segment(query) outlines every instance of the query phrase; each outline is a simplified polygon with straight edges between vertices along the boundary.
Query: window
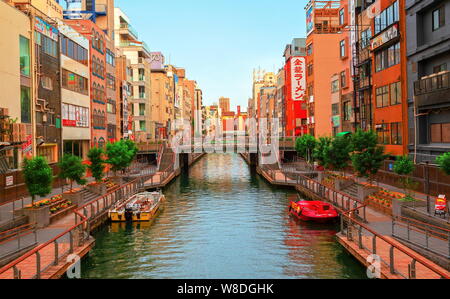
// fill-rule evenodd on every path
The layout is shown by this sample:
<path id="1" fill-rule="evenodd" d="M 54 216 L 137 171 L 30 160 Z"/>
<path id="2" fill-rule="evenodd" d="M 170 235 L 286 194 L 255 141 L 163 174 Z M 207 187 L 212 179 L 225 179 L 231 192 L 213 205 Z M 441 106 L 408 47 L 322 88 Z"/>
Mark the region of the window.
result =
<path id="1" fill-rule="evenodd" d="M 346 72 L 347 71 L 344 71 L 340 73 L 340 77 L 341 87 L 343 88 L 347 87 Z"/>
<path id="2" fill-rule="evenodd" d="M 334 80 L 333 82 L 332 80 L 331 87 L 331 92 L 334 93 L 339 91 L 339 80 Z"/>
<path id="3" fill-rule="evenodd" d="M 310 76 L 313 74 L 313 64 L 311 63 L 310 62 L 307 66 L 307 75 Z"/>
<path id="4" fill-rule="evenodd" d="M 398 64 L 400 63 L 400 43 L 396 43 L 388 48 L 377 52 L 375 55 L 375 64 L 376 72 L 378 72 Z"/>
<path id="5" fill-rule="evenodd" d="M 370 44 L 371 34 L 371 30 L 370 28 L 363 31 L 362 30 L 361 37 L 361 48 L 363 48 L 363 49 L 369 46 Z"/>
<path id="6" fill-rule="evenodd" d="M 313 44 L 309 44 L 306 49 L 307 55 L 308 56 L 312 55 L 313 51 Z"/>
<path id="7" fill-rule="evenodd" d="M 401 82 L 397 82 L 390 85 L 390 105 L 395 105 L 400 104 L 402 99 L 401 100 L 402 95 L 401 88 Z"/>
<path id="8" fill-rule="evenodd" d="M 440 124 L 431 124 L 431 142 L 434 143 L 450 143 L 450 123 L 444 123 Z"/>
<path id="9" fill-rule="evenodd" d="M 346 48 L 346 44 L 345 40 L 341 40 L 340 43 L 340 57 L 342 58 L 346 57 L 346 51 L 345 46 Z"/>
<path id="10" fill-rule="evenodd" d="M 444 71 L 448 70 L 447 69 L 447 63 L 443 63 L 443 64 L 438 65 L 434 67 L 433 68 L 433 73 L 438 73 Z"/>
<path id="11" fill-rule="evenodd" d="M 387 107 L 389 104 L 389 97 L 388 86 L 382 86 L 384 87 L 377 88 L 376 91 L 376 107 L 378 108 Z"/>
<path id="12" fill-rule="evenodd" d="M 339 103 L 334 103 L 336 104 L 332 104 L 332 115 L 334 116 L 339 115 Z"/>
<path id="13" fill-rule="evenodd" d="M 56 146 L 54 145 L 50 145 L 52 146 L 43 146 L 37 147 L 37 156 L 40 156 L 45 158 L 49 164 L 58 162 L 57 161 L 57 157 L 56 159 L 57 153 Z"/>
<path id="14" fill-rule="evenodd" d="M 43 88 L 51 91 L 53 90 L 53 86 L 52 82 L 53 83 L 51 78 L 46 76 L 43 76 L 39 79 L 41 80 L 41 84 Z"/>
<path id="15" fill-rule="evenodd" d="M 391 144 L 396 145 L 401 145 L 402 143 L 402 124 L 400 123 L 392 123 L 391 126 Z"/>
<path id="16" fill-rule="evenodd" d="M 345 21 L 345 10 L 343 7 L 340 11 L 339 9 L 339 25 L 344 25 Z"/>
<path id="17" fill-rule="evenodd" d="M 106 51 L 106 63 L 111 64 L 109 65 L 115 66 L 115 56 L 113 52 L 108 49 Z"/>
<path id="18" fill-rule="evenodd" d="M 29 43 L 29 39 L 26 38 L 22 36 L 20 36 L 20 42 L 19 40 L 20 46 L 20 71 L 21 75 L 28 76 L 30 76 L 30 54 Z"/>
<path id="19" fill-rule="evenodd" d="M 143 120 L 139 121 L 140 129 L 140 131 L 144 131 L 145 133 L 146 129 L 146 125 L 145 121 L 141 121 Z"/>
<path id="20" fill-rule="evenodd" d="M 387 124 L 379 124 L 381 125 L 377 125 L 378 130 L 377 128 L 378 142 L 380 144 L 389 144 L 389 138 L 390 140 L 389 131 L 389 125 Z"/>
<path id="21" fill-rule="evenodd" d="M 107 88 L 111 89 L 112 90 L 116 90 L 116 86 L 115 77 L 110 74 L 107 74 Z"/>
<path id="22" fill-rule="evenodd" d="M 88 65 L 88 50 L 81 46 L 76 43 L 65 36 L 61 34 L 61 53 L 64 55 L 85 65 Z"/>
<path id="23" fill-rule="evenodd" d="M 346 102 L 345 101 L 343 105 L 344 121 L 348 121 L 350 120 L 352 111 L 350 110 L 352 109 L 351 106 L 351 102 L 349 101 Z"/>
<path id="24" fill-rule="evenodd" d="M 21 86 L 21 123 L 31 123 L 31 104 L 30 93 L 30 89 L 29 87 Z"/>
<path id="25" fill-rule="evenodd" d="M 399 5 L 397 0 L 393 4 L 384 10 L 377 16 L 376 16 L 374 20 L 375 34 L 379 33 L 394 23 L 399 21 Z"/>
<path id="26" fill-rule="evenodd" d="M 62 106 L 62 118 L 63 126 L 68 127 L 73 127 L 88 128 L 89 126 L 89 108 L 85 107 L 77 106 L 69 104 L 63 103 Z"/>
<path id="27" fill-rule="evenodd" d="M 64 154 L 71 154 L 78 157 L 83 158 L 83 149 L 82 142 L 80 141 L 64 141 L 64 145 L 63 148 Z"/>
<path id="28" fill-rule="evenodd" d="M 444 26 L 445 24 L 445 6 L 441 6 L 432 12 L 432 30 L 435 31 Z"/>
<path id="29" fill-rule="evenodd" d="M 141 103 L 139 105 L 139 115 L 141 116 L 145 116 L 145 104 Z"/>
<path id="30" fill-rule="evenodd" d="M 56 58 L 57 56 L 57 42 L 46 36 L 38 32 L 35 32 L 35 36 L 36 42 L 41 48 L 44 53 L 48 55 Z"/>
<path id="31" fill-rule="evenodd" d="M 62 87 L 66 89 L 86 95 L 88 95 L 88 79 L 87 79 L 72 72 L 62 69 Z"/>

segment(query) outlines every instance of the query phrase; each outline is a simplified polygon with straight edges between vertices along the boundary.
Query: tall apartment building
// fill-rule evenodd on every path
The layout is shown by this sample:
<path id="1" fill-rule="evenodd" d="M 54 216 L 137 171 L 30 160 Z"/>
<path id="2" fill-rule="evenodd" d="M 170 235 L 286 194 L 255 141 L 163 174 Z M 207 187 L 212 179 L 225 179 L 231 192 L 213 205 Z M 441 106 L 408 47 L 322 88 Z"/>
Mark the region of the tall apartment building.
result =
<path id="1" fill-rule="evenodd" d="M 115 39 L 114 37 L 116 47 L 120 48 L 122 52 L 130 62 L 132 69 L 132 90 L 133 97 L 131 101 L 132 106 L 133 124 L 133 139 L 138 142 L 147 142 L 155 139 L 155 127 L 150 118 L 151 114 L 151 70 L 150 61 L 151 53 L 147 45 L 143 42 L 139 41 L 138 36 L 129 19 L 121 9 L 116 7 L 114 15 L 115 16 L 114 29 Z"/>
<path id="2" fill-rule="evenodd" d="M 219 106 L 222 110 L 222 112 L 227 112 L 231 111 L 230 108 L 230 100 L 229 98 L 221 97 L 219 99 Z"/>
<path id="3" fill-rule="evenodd" d="M 80 33 L 89 40 L 90 66 L 90 90 L 91 104 L 91 146 L 103 148 L 108 141 L 107 120 L 107 116 L 106 73 L 106 35 L 96 24 L 89 20 L 74 19 L 64 21 Z"/>
<path id="4" fill-rule="evenodd" d="M 152 112 L 151 117 L 154 122 L 155 120 L 156 130 L 155 134 L 157 139 L 167 139 L 169 130 L 170 121 L 173 120 L 173 110 L 172 103 L 173 99 L 170 98 L 170 80 L 166 72 L 164 55 L 160 52 L 151 52 L 151 82 L 152 90 L 151 88 Z"/>
<path id="5" fill-rule="evenodd" d="M 91 133 L 90 127 L 91 113 L 90 88 L 89 40 L 75 30 L 70 26 L 59 20 L 58 25 L 60 32 L 61 56 L 61 88 L 62 104 L 63 150 L 64 154 L 71 154 L 86 159 L 90 147 Z"/>
<path id="6" fill-rule="evenodd" d="M 409 110 L 409 151 L 417 162 L 429 161 L 434 162 L 436 157 L 442 153 L 450 151 L 450 25 L 450 1 L 416 1 L 406 0 L 406 23 L 407 29 L 406 34 L 408 66 L 407 64 L 408 84 L 407 95 Z"/>
<path id="7" fill-rule="evenodd" d="M 342 28 L 342 20 L 340 16 L 342 12 L 341 1 L 310 1 L 306 7 L 307 33 L 306 49 L 307 59 L 306 58 L 307 87 L 308 133 L 316 137 L 327 136 L 332 136 L 335 127 L 339 127 L 339 124 L 333 123 L 332 98 L 332 94 L 337 92 L 332 79 L 342 68 L 343 61 L 348 60 L 350 56 L 347 37 L 343 37 Z M 338 120 L 340 113 L 335 116 L 334 121 Z"/>
<path id="8" fill-rule="evenodd" d="M 117 130 L 117 136 L 121 136 L 125 139 L 129 139 L 132 134 L 132 130 L 133 120 L 131 113 L 132 108 L 131 104 L 132 94 L 132 87 L 131 83 L 132 77 L 132 69 L 129 61 L 126 56 L 118 51 L 116 58 L 116 75 L 117 107 L 116 105 L 117 113 L 117 122 L 116 126 Z"/>

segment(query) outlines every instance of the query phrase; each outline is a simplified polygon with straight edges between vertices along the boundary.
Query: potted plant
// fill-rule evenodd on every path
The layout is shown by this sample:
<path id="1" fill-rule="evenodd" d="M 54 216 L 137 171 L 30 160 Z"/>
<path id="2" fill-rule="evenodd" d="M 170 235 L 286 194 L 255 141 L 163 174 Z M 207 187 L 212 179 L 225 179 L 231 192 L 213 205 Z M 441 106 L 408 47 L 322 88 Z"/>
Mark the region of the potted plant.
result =
<path id="1" fill-rule="evenodd" d="M 36 196 L 44 197 L 51 193 L 52 189 L 53 176 L 51 167 L 48 164 L 45 158 L 39 156 L 31 159 L 25 159 L 23 163 L 23 173 L 26 187 L 32 199 L 32 202 L 30 206 L 26 207 L 21 210 L 13 213 L 24 215 L 29 217 L 29 222 L 34 223 L 40 228 L 48 226 L 50 223 L 50 215 L 49 206 L 47 200 L 37 205 L 35 203 Z"/>
<path id="2" fill-rule="evenodd" d="M 94 182 L 87 185 L 87 189 L 91 192 L 100 195 L 106 194 L 107 190 L 105 185 L 103 181 L 105 166 L 103 157 L 104 153 L 102 149 L 96 147 L 89 150 L 88 154 L 88 158 L 90 163 L 88 167 L 91 172 L 92 176 L 95 180 Z"/>
<path id="3" fill-rule="evenodd" d="M 68 200 L 79 206 L 83 200 L 80 188 L 74 189 L 73 184 L 74 181 L 81 185 L 85 185 L 87 181 L 84 178 L 86 170 L 86 165 L 82 165 L 82 159 L 76 156 L 69 154 L 65 154 L 61 160 L 59 164 L 60 172 L 59 177 L 70 181 L 70 190 L 63 193 L 64 199 Z"/>

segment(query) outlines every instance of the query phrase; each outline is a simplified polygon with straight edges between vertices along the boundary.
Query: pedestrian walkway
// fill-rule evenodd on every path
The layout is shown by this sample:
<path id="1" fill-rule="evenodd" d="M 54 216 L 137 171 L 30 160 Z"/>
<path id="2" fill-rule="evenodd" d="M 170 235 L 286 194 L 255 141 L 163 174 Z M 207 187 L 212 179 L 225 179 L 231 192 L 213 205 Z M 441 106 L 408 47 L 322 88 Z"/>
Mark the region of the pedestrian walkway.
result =
<path id="1" fill-rule="evenodd" d="M 372 265 L 367 258 L 373 254 L 379 256 L 383 262 L 382 265 L 382 276 L 385 278 L 439 278 L 443 277 L 450 278 L 450 272 L 424 257 L 393 238 L 392 234 L 393 226 L 392 218 L 360 203 L 360 208 L 364 207 L 365 223 L 360 222 L 350 217 L 347 212 L 342 214 L 342 219 L 341 233 L 337 237 L 340 243 L 364 265 L 368 266 Z M 330 187 L 324 186 L 320 183 L 305 177 L 301 180 L 294 178 L 302 174 L 286 173 L 280 170 L 264 169 L 259 168 L 263 176 L 272 184 L 298 186 L 299 181 L 303 181 L 306 179 L 308 183 L 302 183 L 300 189 L 304 189 L 309 190 L 312 194 L 319 195 L 325 200 L 324 194 L 328 194 L 326 190 L 333 191 Z M 436 246 L 435 250 L 445 250 L 445 242 L 431 235 L 426 236 L 420 230 L 416 230 L 410 233 L 412 238 L 417 239 L 427 238 L 430 246 Z M 404 229 L 398 228 L 397 233 L 401 235 L 406 233 Z M 397 187 L 390 190 L 400 192 Z M 389 190 L 388 185 L 383 186 L 379 186 Z M 344 206 L 342 203 L 338 208 Z"/>

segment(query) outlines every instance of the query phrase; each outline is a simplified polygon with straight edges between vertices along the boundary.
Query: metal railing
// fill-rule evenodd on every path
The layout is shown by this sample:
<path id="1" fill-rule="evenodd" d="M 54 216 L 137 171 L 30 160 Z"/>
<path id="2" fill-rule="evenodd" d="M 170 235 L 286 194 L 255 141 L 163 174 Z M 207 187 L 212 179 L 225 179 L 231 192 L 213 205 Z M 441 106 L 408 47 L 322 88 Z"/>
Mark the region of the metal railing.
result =
<path id="1" fill-rule="evenodd" d="M 90 239 L 90 223 L 106 213 L 110 207 L 119 200 L 133 195 L 141 190 L 144 178 L 141 178 L 122 186 L 115 188 L 110 192 L 90 202 L 74 211 L 75 221 L 74 225 L 62 233 L 35 248 L 19 258 L 0 269 L 0 278 L 18 279 L 23 278 L 40 279 L 48 268 L 57 265 L 64 259 L 81 247 Z M 24 269 L 30 270 L 34 268 L 34 272 L 30 273 L 29 272 L 22 274 Z"/>
<path id="2" fill-rule="evenodd" d="M 439 267 L 431 263 L 426 259 L 420 255 L 410 250 L 404 248 L 389 238 L 381 235 L 363 223 L 355 219 L 350 215 L 344 213 L 341 217 L 341 235 L 349 241 L 356 244 L 359 249 L 366 251 L 368 255 L 377 255 L 380 259 L 381 263 L 381 267 L 393 275 L 397 275 L 402 278 L 411 279 L 417 279 L 442 278 L 449 279 L 450 275 Z"/>
<path id="3" fill-rule="evenodd" d="M 418 81 L 414 82 L 414 91 L 416 96 L 422 95 L 436 91 L 448 89 L 450 88 L 450 71 L 446 72 L 435 74 L 431 75 Z"/>
<path id="4" fill-rule="evenodd" d="M 392 236 L 398 239 L 421 248 L 448 259 L 450 258 L 450 230 L 422 222 L 414 219 L 403 217 L 395 217 L 392 222 Z"/>
<path id="5" fill-rule="evenodd" d="M 0 258 L 8 256 L 18 252 L 26 248 L 37 244 L 37 235 L 36 226 L 33 224 L 26 224 L 0 233 L 0 246 L 1 246 L 7 243 L 12 244 L 13 241 L 16 241 L 15 245 L 9 245 L 7 249 L 2 251 L 0 254 Z M 27 238 L 25 237 L 33 235 L 35 237 Z"/>

